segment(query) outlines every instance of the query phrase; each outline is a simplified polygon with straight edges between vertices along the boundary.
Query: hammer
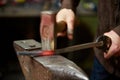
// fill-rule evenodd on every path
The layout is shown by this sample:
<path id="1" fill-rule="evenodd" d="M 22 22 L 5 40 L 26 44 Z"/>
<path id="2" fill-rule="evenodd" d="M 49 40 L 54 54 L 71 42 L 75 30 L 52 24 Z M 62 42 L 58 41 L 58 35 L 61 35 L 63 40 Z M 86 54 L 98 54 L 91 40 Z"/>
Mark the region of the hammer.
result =
<path id="1" fill-rule="evenodd" d="M 58 32 L 62 32 L 66 30 L 67 30 L 67 26 L 65 22 L 63 21 L 62 21 L 58 23 L 56 23 L 56 12 L 52 11 L 42 11 L 41 13 L 41 17 L 40 30 L 41 40 L 42 46 L 42 50 L 45 50 L 43 51 L 48 50 L 46 51 L 50 50 L 48 51 L 52 50 L 52 51 L 56 49 L 57 44 L 55 43 L 57 43 L 56 38 L 57 38 L 57 34 Z"/>

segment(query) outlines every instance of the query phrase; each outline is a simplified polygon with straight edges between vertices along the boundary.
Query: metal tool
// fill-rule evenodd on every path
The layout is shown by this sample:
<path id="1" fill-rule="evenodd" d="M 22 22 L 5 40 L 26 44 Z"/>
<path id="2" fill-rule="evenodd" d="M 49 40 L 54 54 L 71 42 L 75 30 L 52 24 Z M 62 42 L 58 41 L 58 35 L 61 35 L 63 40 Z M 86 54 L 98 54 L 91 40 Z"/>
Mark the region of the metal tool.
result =
<path id="1" fill-rule="evenodd" d="M 44 51 L 40 50 L 36 51 L 22 51 L 18 52 L 19 55 L 23 55 L 38 56 L 47 56 L 57 54 L 59 54 L 71 52 L 83 49 L 91 48 L 95 47 L 100 49 L 104 51 L 105 52 L 107 52 L 109 49 L 111 45 L 111 39 L 109 37 L 105 36 L 101 35 L 103 36 L 99 36 L 96 40 L 95 42 L 86 43 L 84 44 L 76 45 L 64 48 L 60 49 L 56 49 L 55 51 L 50 50 Z"/>
<path id="2" fill-rule="evenodd" d="M 65 48 L 56 50 L 55 53 L 57 54 L 69 52 L 75 51 L 83 49 L 96 47 L 97 48 L 101 49 L 105 52 L 107 52 L 109 48 L 111 45 L 111 39 L 109 37 L 105 36 L 101 35 L 103 36 L 98 37 L 95 42 L 93 42 L 82 44 L 72 46 Z"/>

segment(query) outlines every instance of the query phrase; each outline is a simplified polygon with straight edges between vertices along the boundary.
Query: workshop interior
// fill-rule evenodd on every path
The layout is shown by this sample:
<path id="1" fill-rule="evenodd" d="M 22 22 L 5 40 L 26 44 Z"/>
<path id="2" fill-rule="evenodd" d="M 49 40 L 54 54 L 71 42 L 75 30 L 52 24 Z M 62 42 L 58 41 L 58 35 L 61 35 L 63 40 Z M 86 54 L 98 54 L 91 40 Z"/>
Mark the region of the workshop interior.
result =
<path id="1" fill-rule="evenodd" d="M 0 20 L 1 30 L 0 28 L 1 42 L 0 69 L 0 80 L 25 80 L 24 76 L 22 72 L 20 64 L 15 51 L 14 49 L 13 42 L 17 40 L 20 40 L 33 39 L 41 43 L 40 28 L 41 19 L 40 12 L 46 10 L 58 11 L 60 9 L 60 5 L 59 0 L 0 0 Z M 66 38 L 62 39 L 58 38 L 58 42 L 57 44 L 59 47 L 60 48 L 66 47 L 79 44 L 91 42 L 94 40 L 95 32 L 96 34 L 96 29 L 98 25 L 97 14 L 97 0 L 81 0 L 78 7 L 77 8 L 76 19 L 77 17 L 77 22 L 75 26 L 76 27 L 74 30 L 74 36 L 73 40 L 69 40 Z M 94 55 L 93 48 L 88 48 L 90 49 L 86 49 L 75 51 L 76 52 L 71 52 L 68 54 L 62 54 L 62 56 L 72 61 L 80 67 L 88 76 L 89 77 L 91 73 L 91 71 L 93 64 L 93 59 Z"/>

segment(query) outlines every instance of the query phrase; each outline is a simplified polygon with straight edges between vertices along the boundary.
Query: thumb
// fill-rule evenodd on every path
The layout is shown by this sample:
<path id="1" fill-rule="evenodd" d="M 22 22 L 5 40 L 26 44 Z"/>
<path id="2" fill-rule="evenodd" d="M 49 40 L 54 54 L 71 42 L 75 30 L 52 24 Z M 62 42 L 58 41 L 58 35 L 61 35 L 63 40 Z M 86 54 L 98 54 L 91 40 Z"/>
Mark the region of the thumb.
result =
<path id="1" fill-rule="evenodd" d="M 74 27 L 74 20 L 69 20 L 71 21 L 67 21 L 67 34 L 69 39 L 73 39 Z"/>
<path id="2" fill-rule="evenodd" d="M 111 46 L 107 53 L 104 53 L 104 58 L 108 59 L 116 53 L 116 51 L 115 51 L 113 46 Z"/>

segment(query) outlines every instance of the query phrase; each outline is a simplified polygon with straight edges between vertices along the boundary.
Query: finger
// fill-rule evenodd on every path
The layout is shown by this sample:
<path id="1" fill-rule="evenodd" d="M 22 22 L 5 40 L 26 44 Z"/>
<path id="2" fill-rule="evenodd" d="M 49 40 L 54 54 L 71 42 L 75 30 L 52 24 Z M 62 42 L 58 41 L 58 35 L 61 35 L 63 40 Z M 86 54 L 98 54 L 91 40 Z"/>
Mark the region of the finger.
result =
<path id="1" fill-rule="evenodd" d="M 62 32 L 60 33 L 61 32 L 57 33 L 57 37 L 62 36 L 66 36 L 66 32 Z"/>
<path id="2" fill-rule="evenodd" d="M 107 59 L 108 59 L 112 56 L 116 54 L 117 50 L 117 48 L 113 45 L 111 45 L 111 46 L 107 53 L 104 53 L 104 57 Z"/>
<path id="3" fill-rule="evenodd" d="M 73 35 L 70 34 L 66 36 L 69 38 L 67 39 L 72 40 L 73 39 Z"/>
<path id="4" fill-rule="evenodd" d="M 69 16 L 71 17 L 67 17 L 66 21 L 67 23 L 67 34 L 69 39 L 73 39 L 73 35 L 74 27 L 75 20 L 75 16 L 73 12 L 72 11 L 70 15 Z"/>
<path id="5" fill-rule="evenodd" d="M 74 27 L 74 19 L 67 21 L 67 34 L 69 39 L 73 39 L 73 35 Z"/>

